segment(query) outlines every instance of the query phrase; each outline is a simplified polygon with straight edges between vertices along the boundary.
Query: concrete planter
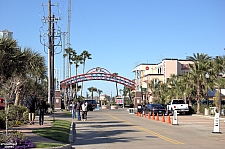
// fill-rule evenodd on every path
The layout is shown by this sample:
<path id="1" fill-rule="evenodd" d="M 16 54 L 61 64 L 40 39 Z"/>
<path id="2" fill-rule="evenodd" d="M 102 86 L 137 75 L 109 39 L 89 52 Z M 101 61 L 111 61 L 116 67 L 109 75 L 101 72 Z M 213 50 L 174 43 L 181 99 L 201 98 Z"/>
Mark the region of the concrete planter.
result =
<path id="1" fill-rule="evenodd" d="M 101 108 L 104 109 L 109 109 L 109 106 L 105 105 L 102 105 Z"/>
<path id="2" fill-rule="evenodd" d="M 111 109 L 118 109 L 118 106 L 114 105 L 113 106 L 112 104 Z"/>

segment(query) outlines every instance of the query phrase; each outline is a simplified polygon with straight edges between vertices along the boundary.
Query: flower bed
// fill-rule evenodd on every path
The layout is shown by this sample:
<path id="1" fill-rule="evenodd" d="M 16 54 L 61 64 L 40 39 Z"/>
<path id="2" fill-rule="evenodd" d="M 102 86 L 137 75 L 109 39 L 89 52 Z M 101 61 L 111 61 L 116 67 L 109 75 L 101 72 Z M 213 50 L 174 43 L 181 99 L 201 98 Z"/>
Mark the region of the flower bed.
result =
<path id="1" fill-rule="evenodd" d="M 6 134 L 4 131 L 2 135 L 0 135 L 0 148 L 4 149 L 9 148 L 21 149 L 28 148 L 34 148 L 35 146 L 35 144 L 31 141 L 28 140 L 23 133 L 17 131 L 13 131 L 9 132 L 6 136 Z"/>

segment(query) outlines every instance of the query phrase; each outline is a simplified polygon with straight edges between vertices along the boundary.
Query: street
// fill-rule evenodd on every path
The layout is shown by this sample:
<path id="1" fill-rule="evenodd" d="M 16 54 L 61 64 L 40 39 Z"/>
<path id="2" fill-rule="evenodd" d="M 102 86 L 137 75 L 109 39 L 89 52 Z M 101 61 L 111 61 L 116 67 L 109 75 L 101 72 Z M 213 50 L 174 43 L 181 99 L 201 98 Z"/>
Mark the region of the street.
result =
<path id="1" fill-rule="evenodd" d="M 168 124 L 168 118 L 169 117 L 165 116 L 165 122 L 161 122 L 162 118 L 163 117 L 159 116 L 159 121 L 154 120 L 148 116 L 144 117 L 137 116 L 134 114 L 129 114 L 126 109 L 120 109 L 116 110 L 104 110 L 94 111 L 88 112 L 88 120 L 84 122 L 74 120 L 76 126 L 75 142 L 73 145 L 74 148 L 79 149 L 137 149 L 141 148 L 162 149 L 176 149 L 180 148 L 185 149 L 202 149 L 200 148 L 209 149 L 220 149 L 225 147 L 225 125 L 224 120 L 220 120 L 220 133 L 213 133 L 214 123 L 214 119 L 209 117 L 198 116 L 184 115 L 178 115 L 178 125 Z"/>

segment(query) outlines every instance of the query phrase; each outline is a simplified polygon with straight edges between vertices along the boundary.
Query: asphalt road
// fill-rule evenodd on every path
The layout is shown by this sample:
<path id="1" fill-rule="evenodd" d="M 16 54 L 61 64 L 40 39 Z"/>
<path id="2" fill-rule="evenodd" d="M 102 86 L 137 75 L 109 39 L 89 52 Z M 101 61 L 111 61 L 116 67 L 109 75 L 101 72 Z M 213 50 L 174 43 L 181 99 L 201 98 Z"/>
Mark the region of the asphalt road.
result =
<path id="1" fill-rule="evenodd" d="M 168 124 L 168 116 L 165 117 L 165 122 L 162 122 L 162 118 L 163 117 L 159 116 L 159 121 L 153 120 L 152 117 L 149 120 L 148 116 L 144 117 L 137 116 L 134 114 L 130 114 L 124 109 L 120 109 L 116 110 L 103 110 L 88 112 L 88 121 L 79 121 L 73 120 L 76 124 L 75 141 L 73 145 L 74 149 L 141 149 L 139 148 L 147 149 L 188 149 L 221 149 L 225 148 L 225 126 L 224 119 L 220 119 L 220 129 L 219 133 L 212 133 L 214 130 L 214 121 L 213 117 L 193 116 L 190 115 L 186 116 L 178 116 L 178 125 Z M 172 117 L 170 117 L 171 121 L 172 123 Z"/>

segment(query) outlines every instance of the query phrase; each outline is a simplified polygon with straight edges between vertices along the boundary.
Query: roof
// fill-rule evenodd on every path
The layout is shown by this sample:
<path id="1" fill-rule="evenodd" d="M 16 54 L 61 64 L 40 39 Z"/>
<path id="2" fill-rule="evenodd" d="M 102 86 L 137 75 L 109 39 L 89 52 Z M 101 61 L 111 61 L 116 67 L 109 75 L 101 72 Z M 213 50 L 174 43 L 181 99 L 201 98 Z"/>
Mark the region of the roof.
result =
<path id="1" fill-rule="evenodd" d="M 216 93 L 218 89 L 217 89 L 210 91 L 209 89 L 208 94 L 208 96 L 213 96 L 211 97 L 216 96 Z M 225 89 L 221 89 L 221 96 L 224 96 L 225 98 Z"/>

